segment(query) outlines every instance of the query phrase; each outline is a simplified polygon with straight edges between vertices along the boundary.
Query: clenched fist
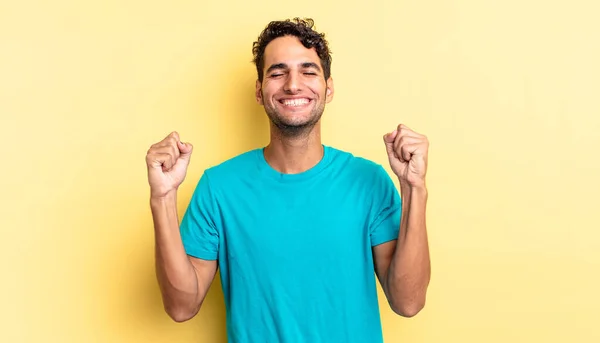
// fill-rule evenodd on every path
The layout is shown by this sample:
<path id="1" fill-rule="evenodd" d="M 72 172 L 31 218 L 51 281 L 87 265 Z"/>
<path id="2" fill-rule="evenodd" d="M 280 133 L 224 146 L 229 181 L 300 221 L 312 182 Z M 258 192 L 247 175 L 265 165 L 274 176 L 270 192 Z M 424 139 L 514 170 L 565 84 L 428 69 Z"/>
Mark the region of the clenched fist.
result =
<path id="1" fill-rule="evenodd" d="M 412 130 L 405 125 L 401 124 L 392 132 L 383 136 L 391 168 L 403 184 L 420 187 L 425 185 L 425 179 L 427 167 L 429 143 L 427 137 Z"/>
<path id="2" fill-rule="evenodd" d="M 172 132 L 163 140 L 151 146 L 146 155 L 146 162 L 148 170 L 148 179 L 151 190 L 151 197 L 157 198 L 166 196 L 169 192 L 174 191 L 178 188 L 180 184 L 184 181 L 192 152 L 193 146 L 189 143 L 182 143 L 177 132 Z"/>

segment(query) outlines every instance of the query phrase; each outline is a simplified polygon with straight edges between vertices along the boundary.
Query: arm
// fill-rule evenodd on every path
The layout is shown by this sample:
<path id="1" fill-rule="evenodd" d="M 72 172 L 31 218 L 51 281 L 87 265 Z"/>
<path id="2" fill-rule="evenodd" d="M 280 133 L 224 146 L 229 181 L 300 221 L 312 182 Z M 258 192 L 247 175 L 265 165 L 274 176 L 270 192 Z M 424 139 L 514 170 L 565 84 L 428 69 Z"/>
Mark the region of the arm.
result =
<path id="1" fill-rule="evenodd" d="M 192 144 L 181 142 L 178 132 L 172 132 L 160 142 L 153 144 L 147 152 L 146 159 L 150 189 L 150 205 L 154 224 L 155 238 L 155 268 L 165 310 L 174 321 L 181 322 L 190 319 L 198 312 L 215 275 L 217 267 L 216 259 L 199 260 L 188 256 L 183 244 L 182 236 L 177 213 L 177 190 L 185 178 L 193 149 Z M 202 192 L 196 198 L 205 199 L 209 197 Z M 208 241 L 200 238 L 200 242 Z M 205 206 L 195 206 L 201 208 Z"/>
<path id="2" fill-rule="evenodd" d="M 402 316 L 411 317 L 417 314 L 425 305 L 426 294 L 430 279 L 430 260 L 426 227 L 426 206 L 428 194 L 425 180 L 428 161 L 428 152 L 429 142 L 427 137 L 412 130 L 405 125 L 401 124 L 391 133 L 384 135 L 384 141 L 391 168 L 399 180 L 402 203 L 399 231 L 397 240 L 374 247 L 374 257 L 376 272 L 389 303 L 394 311 Z"/>
<path id="3" fill-rule="evenodd" d="M 180 233 L 177 213 L 176 192 L 174 191 L 163 197 L 152 197 L 150 201 L 155 231 L 155 244 L 156 272 L 165 310 L 172 319 L 177 322 L 182 322 L 190 319 L 197 314 L 202 304 L 216 273 L 217 267 L 217 260 L 202 260 L 186 255 Z"/>
<path id="4" fill-rule="evenodd" d="M 402 213 L 398 239 L 393 241 L 378 245 L 373 248 L 376 272 L 388 301 L 394 312 L 405 317 L 413 317 L 425 306 L 426 294 L 430 279 L 430 262 L 425 217 L 427 197 L 427 187 L 416 187 L 401 185 Z"/>

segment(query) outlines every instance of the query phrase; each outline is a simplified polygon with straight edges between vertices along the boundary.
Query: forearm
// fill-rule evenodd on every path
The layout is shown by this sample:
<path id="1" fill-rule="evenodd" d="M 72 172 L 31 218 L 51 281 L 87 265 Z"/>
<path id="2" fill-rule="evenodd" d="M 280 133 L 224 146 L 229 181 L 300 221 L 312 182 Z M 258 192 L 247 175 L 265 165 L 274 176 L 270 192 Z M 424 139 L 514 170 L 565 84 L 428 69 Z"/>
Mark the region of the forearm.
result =
<path id="1" fill-rule="evenodd" d="M 399 233 L 395 251 L 387 275 L 387 287 L 390 298 L 395 311 L 407 316 L 413 316 L 422 309 L 425 303 L 426 293 L 430 278 L 430 261 L 426 225 L 426 206 L 428 194 L 425 186 L 413 187 L 401 184 L 402 208 L 402 213 Z"/>
<path id="2" fill-rule="evenodd" d="M 155 262 L 157 277 L 162 295 L 165 308 L 168 314 L 172 316 L 187 316 L 196 312 L 200 304 L 198 289 L 198 281 L 196 273 L 184 249 L 179 230 L 179 222 L 177 212 L 176 193 L 163 198 L 151 198 L 150 202 L 154 222 L 155 236 Z"/>

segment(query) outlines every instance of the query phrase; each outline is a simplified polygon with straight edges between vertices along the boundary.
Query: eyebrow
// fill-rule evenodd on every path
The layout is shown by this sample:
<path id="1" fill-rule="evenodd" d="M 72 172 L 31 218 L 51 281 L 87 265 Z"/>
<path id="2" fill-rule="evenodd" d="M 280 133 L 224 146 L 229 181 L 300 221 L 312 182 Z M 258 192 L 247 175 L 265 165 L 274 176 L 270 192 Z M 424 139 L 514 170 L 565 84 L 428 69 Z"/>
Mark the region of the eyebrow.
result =
<path id="1" fill-rule="evenodd" d="M 271 65 L 267 70 L 266 73 L 268 73 L 274 70 L 279 69 L 286 69 L 288 68 L 286 64 L 284 63 L 277 63 L 279 64 L 275 64 Z"/>
<path id="2" fill-rule="evenodd" d="M 316 63 L 312 62 L 306 62 L 301 64 L 302 66 L 302 68 L 314 68 L 318 70 L 319 71 L 321 71 L 321 69 Z"/>
<path id="3" fill-rule="evenodd" d="M 281 69 L 287 69 L 288 65 L 284 63 L 278 63 L 272 65 L 267 69 L 266 73 L 268 73 L 274 70 Z M 312 62 L 304 62 L 300 64 L 302 68 L 306 69 L 307 68 L 314 68 L 318 70 L 319 71 L 321 71 L 321 68 L 316 63 Z"/>

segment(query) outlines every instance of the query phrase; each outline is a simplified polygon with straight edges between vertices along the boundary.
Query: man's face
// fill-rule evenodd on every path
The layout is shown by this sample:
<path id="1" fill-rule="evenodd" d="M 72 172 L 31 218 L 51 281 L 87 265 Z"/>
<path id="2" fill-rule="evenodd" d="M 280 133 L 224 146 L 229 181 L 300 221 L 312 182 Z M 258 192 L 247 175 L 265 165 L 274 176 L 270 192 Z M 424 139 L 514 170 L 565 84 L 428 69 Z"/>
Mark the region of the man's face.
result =
<path id="1" fill-rule="evenodd" d="M 324 110 L 325 104 L 331 101 L 333 94 L 333 83 L 331 78 L 326 82 L 319 57 L 314 49 L 306 49 L 296 37 L 286 36 L 274 39 L 267 45 L 264 55 L 263 83 L 256 81 L 256 97 L 259 104 L 263 105 L 267 114 L 273 123 L 285 134 L 298 134 L 312 128 L 319 120 Z"/>

